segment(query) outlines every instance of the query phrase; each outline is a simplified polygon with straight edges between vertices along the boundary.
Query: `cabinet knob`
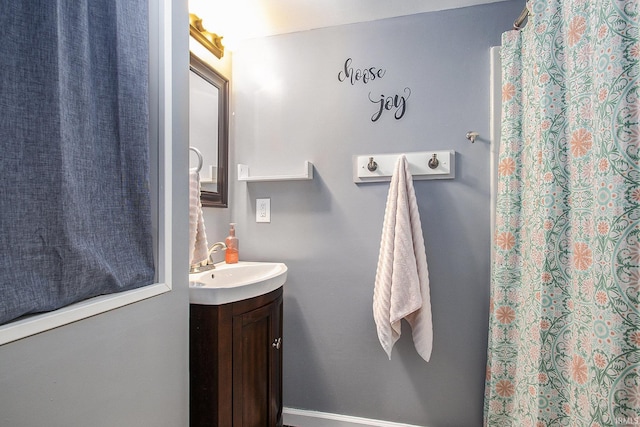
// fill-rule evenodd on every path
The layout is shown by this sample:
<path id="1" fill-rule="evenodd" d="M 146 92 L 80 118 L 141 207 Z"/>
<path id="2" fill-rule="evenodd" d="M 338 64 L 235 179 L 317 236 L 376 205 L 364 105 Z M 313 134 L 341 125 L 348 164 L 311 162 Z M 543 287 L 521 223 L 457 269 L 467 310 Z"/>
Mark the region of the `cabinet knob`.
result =
<path id="1" fill-rule="evenodd" d="M 281 347 L 282 342 L 282 338 L 278 337 L 280 338 L 276 338 L 272 344 L 272 347 L 279 350 Z"/>

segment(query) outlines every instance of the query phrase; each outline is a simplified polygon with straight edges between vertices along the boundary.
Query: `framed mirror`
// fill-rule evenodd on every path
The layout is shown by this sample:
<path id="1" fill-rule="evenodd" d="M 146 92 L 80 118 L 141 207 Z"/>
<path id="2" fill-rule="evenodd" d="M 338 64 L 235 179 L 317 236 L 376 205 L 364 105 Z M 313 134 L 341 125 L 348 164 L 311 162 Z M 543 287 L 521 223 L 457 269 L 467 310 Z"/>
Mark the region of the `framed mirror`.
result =
<path id="1" fill-rule="evenodd" d="M 189 128 L 190 135 L 189 145 L 198 149 L 202 155 L 202 166 L 200 170 L 201 194 L 201 200 L 203 207 L 227 207 L 228 179 L 228 152 L 229 126 L 228 113 L 229 95 L 228 80 L 218 73 L 208 64 L 190 52 L 190 66 L 189 89 L 190 95 Z M 197 164 L 199 159 L 190 159 L 190 164 Z"/>

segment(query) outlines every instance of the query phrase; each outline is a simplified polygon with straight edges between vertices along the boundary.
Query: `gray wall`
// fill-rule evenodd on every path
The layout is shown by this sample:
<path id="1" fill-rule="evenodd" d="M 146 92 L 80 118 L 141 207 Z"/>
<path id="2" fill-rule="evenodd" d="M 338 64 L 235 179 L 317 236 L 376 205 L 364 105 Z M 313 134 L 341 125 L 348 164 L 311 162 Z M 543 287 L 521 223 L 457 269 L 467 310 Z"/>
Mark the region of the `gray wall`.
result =
<path id="1" fill-rule="evenodd" d="M 241 259 L 284 261 L 290 269 L 285 288 L 284 365 L 284 406 L 435 427 L 481 426 L 485 370 L 490 266 L 489 190 L 489 47 L 499 45 L 501 32 L 509 29 L 524 5 L 520 0 L 481 6 L 316 30 L 247 41 L 234 52 L 233 75 L 234 133 L 231 176 L 233 201 L 231 217 L 237 221 Z M 418 151 L 450 148 L 457 152 L 457 175 L 454 181 L 415 181 L 429 264 L 435 345 L 430 363 L 424 362 L 415 352 L 407 323 L 389 361 L 378 342 L 372 314 L 372 296 L 388 183 L 357 185 L 352 181 L 352 155 Z M 237 182 L 235 163 L 249 164 L 252 175 L 301 173 L 305 159 L 315 164 L 314 181 L 259 183 Z M 400 93 L 406 86 L 412 91 L 404 118 L 395 121 L 388 112 L 375 124 L 370 119 L 376 108 L 366 97 Z M 339 83 L 337 76 L 349 56 L 355 68 L 385 67 L 385 78 L 365 84 Z M 255 198 L 271 197 L 271 224 L 255 223 Z M 480 139 L 473 145 L 464 136 L 469 129 L 480 132 Z"/>
<path id="2" fill-rule="evenodd" d="M 188 425 L 188 317 L 187 260 L 188 199 L 186 191 L 176 192 L 172 197 L 174 233 L 172 237 L 174 267 L 172 280 L 174 288 L 171 292 L 0 347 L 0 426 L 31 427 L 35 426 L 68 427 L 158 426 L 175 427 Z M 188 57 L 187 8 L 186 1 L 175 1 L 173 5 L 173 59 L 174 141 L 178 141 L 172 154 L 177 171 L 187 170 L 188 98 Z M 174 188 L 187 188 L 187 174 L 175 173 L 173 181 Z"/>

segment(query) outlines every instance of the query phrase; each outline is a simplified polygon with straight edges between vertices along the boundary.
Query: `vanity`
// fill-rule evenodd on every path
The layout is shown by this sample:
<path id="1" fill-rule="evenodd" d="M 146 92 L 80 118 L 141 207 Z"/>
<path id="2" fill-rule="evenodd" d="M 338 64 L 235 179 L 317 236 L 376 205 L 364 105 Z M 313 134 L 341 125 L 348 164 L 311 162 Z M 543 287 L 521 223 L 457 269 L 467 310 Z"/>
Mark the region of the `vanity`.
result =
<path id="1" fill-rule="evenodd" d="M 282 351 L 283 286 L 287 276 L 287 266 L 281 263 L 241 261 L 235 264 L 218 263 L 214 268 L 189 275 L 190 323 L 190 426 L 241 427 L 282 427 Z M 229 82 L 206 61 L 190 52 L 190 97 L 189 144 L 198 156 L 198 167 L 194 169 L 200 174 L 201 191 L 200 196 L 202 207 L 227 208 L 229 124 Z M 218 58 L 222 58 L 224 51 L 220 37 L 204 29 L 201 18 L 190 14 L 190 35 Z"/>
<path id="2" fill-rule="evenodd" d="M 287 268 L 283 263 L 241 263 L 228 265 L 223 263 L 216 269 L 190 276 L 190 426 L 244 427 L 255 426 L 275 427 L 282 425 L 282 352 L 283 286 L 286 279 Z"/>

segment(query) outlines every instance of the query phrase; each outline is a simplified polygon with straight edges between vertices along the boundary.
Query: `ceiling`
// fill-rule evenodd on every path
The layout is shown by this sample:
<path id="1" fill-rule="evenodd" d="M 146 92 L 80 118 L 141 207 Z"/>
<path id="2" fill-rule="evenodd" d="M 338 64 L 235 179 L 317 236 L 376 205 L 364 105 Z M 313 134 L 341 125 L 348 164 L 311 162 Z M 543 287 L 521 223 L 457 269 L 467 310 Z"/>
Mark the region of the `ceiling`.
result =
<path id="1" fill-rule="evenodd" d="M 200 16 L 206 29 L 223 36 L 225 45 L 244 39 L 274 35 L 340 25 L 414 14 L 497 2 L 506 0 L 189 0 L 190 11 Z"/>

